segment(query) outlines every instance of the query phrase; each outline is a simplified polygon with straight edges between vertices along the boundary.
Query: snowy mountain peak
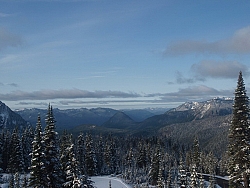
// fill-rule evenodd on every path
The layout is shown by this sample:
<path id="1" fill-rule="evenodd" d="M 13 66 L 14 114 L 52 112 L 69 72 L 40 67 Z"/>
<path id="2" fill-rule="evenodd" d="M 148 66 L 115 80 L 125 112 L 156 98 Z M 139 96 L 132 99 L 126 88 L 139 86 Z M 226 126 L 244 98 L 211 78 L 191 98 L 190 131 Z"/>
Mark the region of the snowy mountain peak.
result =
<path id="1" fill-rule="evenodd" d="M 209 116 L 224 115 L 231 114 L 232 112 L 233 99 L 231 98 L 220 98 L 218 97 L 213 99 L 201 102 L 186 102 L 183 104 L 172 110 L 173 111 L 192 111 L 192 112 L 196 117 L 197 118 L 202 118 L 205 116 Z"/>

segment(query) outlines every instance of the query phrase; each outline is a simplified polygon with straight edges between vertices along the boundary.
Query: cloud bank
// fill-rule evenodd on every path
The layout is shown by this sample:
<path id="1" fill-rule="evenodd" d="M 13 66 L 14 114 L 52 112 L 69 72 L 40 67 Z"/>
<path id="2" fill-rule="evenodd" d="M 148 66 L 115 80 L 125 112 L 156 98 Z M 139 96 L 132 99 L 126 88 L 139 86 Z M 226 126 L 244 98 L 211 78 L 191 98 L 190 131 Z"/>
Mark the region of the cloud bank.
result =
<path id="1" fill-rule="evenodd" d="M 205 61 L 201 61 L 200 63 L 194 64 L 192 65 L 191 70 L 195 75 L 198 78 L 202 80 L 206 79 L 207 78 L 214 78 L 237 79 L 240 70 L 241 71 L 242 71 L 244 76 L 248 76 L 249 75 L 249 71 L 247 66 L 236 61 L 215 61 L 207 60 Z"/>
<path id="2" fill-rule="evenodd" d="M 246 27 L 236 31 L 231 37 L 224 39 L 212 42 L 211 42 L 204 40 L 183 40 L 174 42 L 167 46 L 167 47 L 164 52 L 165 55 L 174 55 L 174 56 L 190 54 L 214 54 L 218 55 L 235 54 L 250 54 L 250 26 Z"/>
<path id="3" fill-rule="evenodd" d="M 73 89 L 69 90 L 63 89 L 65 90 L 43 90 L 30 92 L 18 91 L 14 91 L 10 93 L 4 94 L 0 94 L 1 101 L 2 100 L 8 101 L 29 100 L 39 100 L 60 99 L 67 99 L 86 98 L 115 98 L 115 97 L 119 98 L 140 97 L 140 95 L 135 93 L 130 93 L 118 91 L 94 91 L 94 92 L 83 90 L 77 89 Z"/>
<path id="4" fill-rule="evenodd" d="M 205 60 L 198 63 L 193 64 L 190 68 L 190 73 L 191 71 L 192 76 L 188 77 L 184 77 L 182 72 L 178 71 L 176 71 L 176 73 L 175 82 L 168 82 L 169 85 L 174 84 L 193 84 L 199 82 L 205 82 L 208 78 L 217 79 L 233 79 L 237 80 L 240 71 L 242 71 L 244 77 L 248 77 L 250 74 L 249 68 L 245 65 L 236 61 L 221 61 Z"/>

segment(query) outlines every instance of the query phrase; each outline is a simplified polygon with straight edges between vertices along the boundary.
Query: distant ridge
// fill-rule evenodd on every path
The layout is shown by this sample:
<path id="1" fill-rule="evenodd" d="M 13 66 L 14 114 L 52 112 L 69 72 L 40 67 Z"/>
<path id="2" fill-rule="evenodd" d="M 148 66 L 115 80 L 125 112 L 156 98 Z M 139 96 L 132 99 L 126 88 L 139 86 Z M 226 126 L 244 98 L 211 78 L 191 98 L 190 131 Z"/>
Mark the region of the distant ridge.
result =
<path id="1" fill-rule="evenodd" d="M 137 128 L 135 127 L 137 123 L 133 120 L 127 115 L 123 112 L 118 112 L 106 122 L 101 126 L 103 127 L 110 128 L 127 129 L 132 129 L 135 128 L 133 129 Z"/>

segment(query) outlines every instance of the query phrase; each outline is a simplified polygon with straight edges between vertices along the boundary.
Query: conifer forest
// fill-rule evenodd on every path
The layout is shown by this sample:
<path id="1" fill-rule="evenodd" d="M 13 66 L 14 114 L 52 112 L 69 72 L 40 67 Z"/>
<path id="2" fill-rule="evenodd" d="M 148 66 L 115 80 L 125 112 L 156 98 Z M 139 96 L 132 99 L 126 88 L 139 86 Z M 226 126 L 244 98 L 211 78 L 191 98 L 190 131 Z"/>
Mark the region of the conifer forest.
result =
<path id="1" fill-rule="evenodd" d="M 17 127 L 12 130 L 5 129 L 1 130 L 0 139 L 0 168 L 1 172 L 0 181 L 0 185 L 4 183 L 13 188 L 79 188 L 86 187 L 90 188 L 95 187 L 90 177 L 108 175 L 117 177 L 132 187 L 183 188 L 214 188 L 218 185 L 233 188 L 250 188 L 250 146 L 249 101 L 246 91 L 242 74 L 240 71 L 235 94 L 232 119 L 228 136 L 228 144 L 225 152 L 219 155 L 214 151 L 205 151 L 200 146 L 198 137 L 194 136 L 192 145 L 185 145 L 179 143 L 167 136 L 132 136 L 128 135 L 120 136 L 111 133 L 107 135 L 93 135 L 87 132 L 80 132 L 76 135 L 71 134 L 69 130 L 65 130 L 59 134 L 56 130 L 56 123 L 52 106 L 48 105 L 46 120 L 46 125 L 42 125 L 41 116 L 37 115 L 37 124 L 24 129 Z M 225 181 L 220 184 L 219 181 Z M 111 182 L 109 187 L 112 187 Z"/>

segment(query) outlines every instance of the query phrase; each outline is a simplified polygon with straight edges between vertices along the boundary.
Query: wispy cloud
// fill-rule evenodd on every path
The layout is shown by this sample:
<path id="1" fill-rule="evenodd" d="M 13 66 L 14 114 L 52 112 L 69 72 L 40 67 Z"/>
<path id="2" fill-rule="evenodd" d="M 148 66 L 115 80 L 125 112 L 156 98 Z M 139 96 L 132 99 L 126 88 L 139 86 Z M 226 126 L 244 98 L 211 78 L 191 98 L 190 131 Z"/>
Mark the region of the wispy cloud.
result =
<path id="1" fill-rule="evenodd" d="M 181 84 L 190 83 L 188 84 L 193 83 L 195 82 L 195 79 L 191 78 L 185 78 L 181 72 L 177 71 L 176 74 L 176 83 Z"/>
<path id="2" fill-rule="evenodd" d="M 119 91 L 95 91 L 93 92 L 84 90 L 76 89 L 66 90 L 68 89 L 64 89 L 62 90 L 44 90 L 29 92 L 21 91 L 17 90 L 10 93 L 4 94 L 0 94 L 1 101 L 2 100 L 10 101 L 27 100 L 38 100 L 59 99 L 67 99 L 86 98 L 116 98 L 114 97 L 123 98 L 136 97 L 140 97 L 140 95 L 136 93 L 130 93 Z"/>
<path id="3" fill-rule="evenodd" d="M 190 54 L 214 54 L 218 55 L 237 54 L 250 54 L 250 26 L 246 27 L 236 31 L 232 36 L 228 38 L 210 42 L 211 41 L 201 40 L 183 40 L 174 42 L 167 46 L 168 47 L 164 50 L 165 55 L 174 55 L 174 56 Z"/>
<path id="4" fill-rule="evenodd" d="M 1 83 L 0 81 L 0 86 L 5 86 L 18 87 L 18 84 L 14 83 Z"/>
<path id="5" fill-rule="evenodd" d="M 11 14 L 7 14 L 7 13 L 0 12 L 0 18 L 3 18 L 11 16 Z"/>
<path id="6" fill-rule="evenodd" d="M 0 51 L 8 47 L 16 47 L 22 44 L 22 40 L 20 36 L 17 35 L 10 32 L 3 28 L 0 28 Z"/>

